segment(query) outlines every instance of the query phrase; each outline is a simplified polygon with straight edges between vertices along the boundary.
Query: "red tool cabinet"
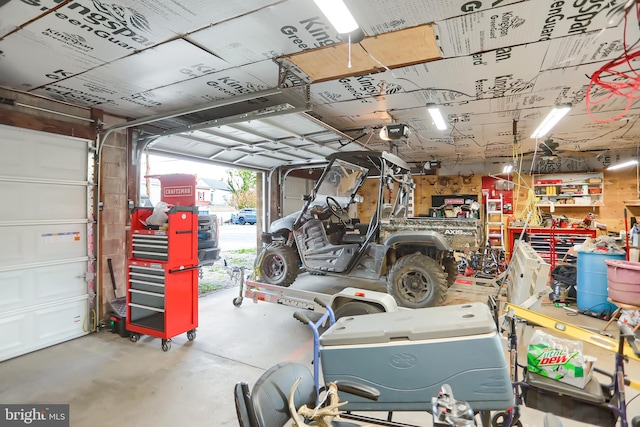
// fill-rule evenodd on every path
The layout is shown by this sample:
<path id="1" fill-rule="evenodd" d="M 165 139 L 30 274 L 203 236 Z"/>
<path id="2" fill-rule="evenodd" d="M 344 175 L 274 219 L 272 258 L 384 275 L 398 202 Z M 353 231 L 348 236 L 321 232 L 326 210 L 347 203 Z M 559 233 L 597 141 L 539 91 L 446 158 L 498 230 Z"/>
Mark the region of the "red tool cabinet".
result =
<path id="1" fill-rule="evenodd" d="M 562 261 L 570 248 L 576 245 L 581 244 L 587 239 L 596 237 L 596 229 L 553 228 L 530 227 L 525 230 L 526 237 L 525 241 L 529 242 L 534 250 L 554 268 L 558 261 Z M 523 227 L 508 227 L 509 246 L 508 246 L 511 255 L 515 240 L 518 240 L 523 230 Z"/>
<path id="2" fill-rule="evenodd" d="M 138 208 L 132 213 L 130 250 L 128 263 L 126 328 L 130 333 L 131 342 L 137 342 L 142 334 L 162 339 L 162 349 L 167 352 L 171 347 L 171 338 L 186 332 L 189 340 L 195 339 L 198 322 L 198 263 L 197 240 L 198 219 L 197 208 L 193 207 L 173 206 L 168 213 L 168 223 L 160 229 L 149 229 L 143 223 L 153 212 L 153 208 Z"/>

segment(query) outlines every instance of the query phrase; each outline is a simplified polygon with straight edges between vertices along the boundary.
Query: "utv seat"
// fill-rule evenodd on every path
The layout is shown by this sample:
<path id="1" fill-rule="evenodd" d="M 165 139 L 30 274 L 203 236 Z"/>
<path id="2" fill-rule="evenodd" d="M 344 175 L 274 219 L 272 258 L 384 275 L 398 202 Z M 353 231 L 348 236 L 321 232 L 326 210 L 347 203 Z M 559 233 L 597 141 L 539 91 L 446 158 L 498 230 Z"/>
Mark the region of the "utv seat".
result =
<path id="1" fill-rule="evenodd" d="M 319 219 L 314 219 L 306 222 L 295 235 L 296 241 L 303 255 L 304 261 L 308 268 L 315 270 L 331 272 L 341 272 L 345 271 L 349 263 L 359 248 L 358 244 L 341 241 L 337 244 L 331 243 L 328 239 L 323 223 Z"/>
<path id="2" fill-rule="evenodd" d="M 302 379 L 294 395 L 294 407 L 299 408 L 305 404 L 310 408 L 315 407 L 316 393 L 315 383 L 312 374 L 304 365 L 293 362 L 282 362 L 272 367 L 263 373 L 249 393 L 248 383 L 237 383 L 234 390 L 236 410 L 240 427 L 283 427 L 291 418 L 288 405 L 288 397 L 290 390 L 297 379 L 301 377 Z M 333 427 L 355 427 L 363 425 L 350 422 L 334 420 Z"/>
<path id="3" fill-rule="evenodd" d="M 348 228 L 344 235 L 343 235 L 340 242 L 347 244 L 361 244 L 366 240 L 366 236 L 369 228 L 369 223 L 362 223 L 356 218 L 352 218 L 352 227 Z"/>

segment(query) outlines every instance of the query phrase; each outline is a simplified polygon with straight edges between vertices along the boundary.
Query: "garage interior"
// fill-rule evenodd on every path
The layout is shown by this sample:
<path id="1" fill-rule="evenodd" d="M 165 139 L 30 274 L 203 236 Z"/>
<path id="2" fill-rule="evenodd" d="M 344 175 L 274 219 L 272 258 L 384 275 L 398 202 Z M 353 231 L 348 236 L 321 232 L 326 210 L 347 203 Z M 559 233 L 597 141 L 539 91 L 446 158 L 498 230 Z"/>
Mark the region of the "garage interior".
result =
<path id="1" fill-rule="evenodd" d="M 140 197 L 141 158 L 146 152 L 258 173 L 258 231 L 267 231 L 271 222 L 299 210 L 329 155 L 357 151 L 390 152 L 409 164 L 414 182 L 410 215 L 418 217 L 469 218 L 468 199 L 478 203 L 481 211 L 491 210 L 489 199 L 499 204 L 499 230 L 489 227 L 485 212 L 479 245 L 502 247 L 508 258 L 521 228 L 529 228 L 547 245 L 556 226 L 567 238 L 610 235 L 623 247 L 640 212 L 640 131 L 636 98 L 640 5 L 637 1 L 540 1 L 344 0 L 358 27 L 340 34 L 313 0 L 180 1 L 0 0 L 0 189 L 5 198 L 0 221 L 0 337 L 1 404 L 70 403 L 72 425 L 106 425 L 126 421 L 130 425 L 237 425 L 232 386 L 241 380 L 253 384 L 267 368 L 288 359 L 310 365 L 313 344 L 308 328 L 291 318 L 296 309 L 274 304 L 232 306 L 238 290 L 230 289 L 200 299 L 198 338 L 175 337 L 172 351 L 160 352 L 156 338 L 143 336 L 137 344 L 96 329 L 109 312 L 110 299 L 127 294 L 132 207 Z M 343 284 L 344 278 L 305 276 L 295 285 L 305 289 Z M 534 135 L 551 110 L 563 107 L 566 115 L 544 133 Z M 613 366 L 613 353 L 585 344 L 604 370 Z M 358 205 L 357 217 L 371 218 L 376 203 L 371 196 Z M 542 425 L 543 411 L 525 408 L 524 425 Z M 607 321 L 580 314 L 574 322 L 601 330 Z M 540 308 L 567 321 L 565 310 L 550 305 Z M 629 418 L 640 413 L 640 398 L 629 403 Z M 625 365 L 630 378 L 639 373 L 637 359 Z M 567 259 L 542 249 L 554 266 Z M 354 280 L 347 286 L 377 290 L 377 286 Z M 404 421 L 432 425 L 424 414 Z M 459 304 L 459 295 L 450 293 L 444 305 Z M 564 426 L 590 425 L 563 417 Z M 114 295 L 108 261 L 112 263 L 117 288 Z M 468 302 L 481 297 L 467 292 Z"/>

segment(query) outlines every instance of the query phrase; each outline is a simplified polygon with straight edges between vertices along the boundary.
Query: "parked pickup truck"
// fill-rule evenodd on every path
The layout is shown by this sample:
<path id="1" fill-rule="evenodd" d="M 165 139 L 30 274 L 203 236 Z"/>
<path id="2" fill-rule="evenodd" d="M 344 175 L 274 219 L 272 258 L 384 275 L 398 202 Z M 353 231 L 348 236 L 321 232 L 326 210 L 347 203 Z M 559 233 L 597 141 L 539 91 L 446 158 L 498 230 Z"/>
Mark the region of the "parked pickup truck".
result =
<path id="1" fill-rule="evenodd" d="M 220 259 L 219 234 L 219 229 L 216 215 L 209 215 L 204 213 L 198 214 L 198 251 L 199 265 L 202 266 L 214 264 L 216 260 Z"/>

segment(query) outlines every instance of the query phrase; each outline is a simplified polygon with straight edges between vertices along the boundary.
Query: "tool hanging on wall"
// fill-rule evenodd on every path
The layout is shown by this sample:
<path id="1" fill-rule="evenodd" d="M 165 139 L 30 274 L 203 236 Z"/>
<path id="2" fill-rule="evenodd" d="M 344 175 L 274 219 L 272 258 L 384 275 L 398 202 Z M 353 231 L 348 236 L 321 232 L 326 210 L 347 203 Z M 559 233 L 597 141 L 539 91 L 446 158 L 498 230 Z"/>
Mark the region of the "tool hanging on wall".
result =
<path id="1" fill-rule="evenodd" d="M 110 309 L 116 314 L 122 318 L 126 318 L 126 297 L 117 297 L 117 289 L 113 267 L 111 258 L 108 258 L 107 261 L 111 280 L 114 293 L 114 298 L 109 301 Z"/>

